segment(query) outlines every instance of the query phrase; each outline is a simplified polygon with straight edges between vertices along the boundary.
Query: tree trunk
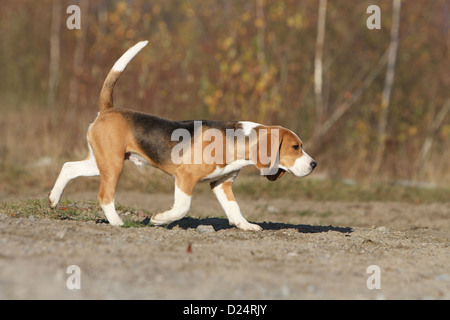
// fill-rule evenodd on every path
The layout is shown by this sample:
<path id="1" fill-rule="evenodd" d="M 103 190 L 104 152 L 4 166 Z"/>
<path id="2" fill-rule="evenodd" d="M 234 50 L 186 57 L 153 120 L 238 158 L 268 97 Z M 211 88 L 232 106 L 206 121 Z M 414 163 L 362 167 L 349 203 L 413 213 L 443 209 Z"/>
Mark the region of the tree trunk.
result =
<path id="1" fill-rule="evenodd" d="M 264 0 L 257 0 L 256 2 L 257 42 L 257 50 L 256 54 L 260 71 L 260 78 L 264 78 L 268 70 L 266 61 L 265 50 L 265 17 L 263 7 L 264 9 Z M 268 97 L 267 90 L 265 90 L 260 94 L 259 101 L 259 109 L 260 113 L 258 122 L 262 119 L 266 119 L 268 109 L 267 102 Z"/>
<path id="2" fill-rule="evenodd" d="M 314 67 L 314 88 L 316 107 L 316 113 L 315 126 L 317 130 L 320 126 L 322 122 L 324 109 L 323 94 L 323 51 L 325 34 L 326 20 L 326 16 L 327 0 L 320 0 L 319 5 L 318 14 L 317 33 L 315 54 Z"/>
<path id="3" fill-rule="evenodd" d="M 81 29 L 72 31 L 78 33 L 74 55 L 73 69 L 72 76 L 69 87 L 69 105 L 74 107 L 77 103 L 79 94 L 78 89 L 79 78 L 80 76 L 84 58 L 85 46 L 87 31 L 87 16 L 89 4 L 89 0 L 81 0 L 80 4 L 80 8 L 82 15 L 84 12 L 86 19 L 82 19 Z"/>
<path id="4" fill-rule="evenodd" d="M 425 163 L 428 159 L 433 144 L 433 140 L 435 135 L 441 126 L 445 118 L 450 111 L 450 99 L 447 99 L 442 108 L 435 117 L 432 123 L 428 134 L 420 151 L 417 166 L 417 177 L 421 173 Z"/>
<path id="5" fill-rule="evenodd" d="M 265 18 L 263 8 L 264 4 L 264 0 L 258 0 L 256 4 L 256 16 L 258 24 L 257 25 L 258 32 L 257 35 L 257 57 L 259 65 L 261 70 L 261 74 L 263 74 L 267 71 L 265 57 Z"/>
<path id="6" fill-rule="evenodd" d="M 59 73 L 60 51 L 60 32 L 61 18 L 62 2 L 59 0 L 53 0 L 52 9 L 51 33 L 50 38 L 50 52 L 49 71 L 48 94 L 48 107 L 53 109 L 55 103 L 57 94 L 59 79 Z"/>
<path id="7" fill-rule="evenodd" d="M 361 85 L 353 91 L 349 98 L 342 102 L 339 102 L 333 113 L 328 117 L 314 133 L 312 137 L 307 141 L 307 145 L 313 145 L 317 144 L 319 140 L 323 137 L 348 110 L 353 104 L 364 92 L 372 83 L 377 76 L 379 74 L 386 63 L 388 55 L 388 50 L 387 49 L 383 55 L 380 58 L 377 63 L 370 71 L 365 78 L 357 83 L 361 82 Z"/>
<path id="8" fill-rule="evenodd" d="M 378 149 L 376 154 L 373 168 L 375 173 L 379 172 L 384 156 L 386 144 L 388 116 L 389 112 L 390 100 L 395 71 L 398 43 L 398 38 L 400 22 L 400 16 L 401 0 L 393 0 L 393 10 L 391 30 L 391 37 L 390 41 L 387 65 L 386 76 L 382 96 L 380 115 L 378 126 Z"/>

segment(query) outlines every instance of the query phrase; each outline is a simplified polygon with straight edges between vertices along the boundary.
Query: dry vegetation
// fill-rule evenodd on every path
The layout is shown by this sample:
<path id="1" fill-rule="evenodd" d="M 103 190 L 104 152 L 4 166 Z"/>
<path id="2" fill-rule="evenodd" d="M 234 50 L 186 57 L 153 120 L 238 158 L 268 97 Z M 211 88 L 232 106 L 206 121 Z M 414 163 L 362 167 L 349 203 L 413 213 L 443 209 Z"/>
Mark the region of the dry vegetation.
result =
<path id="1" fill-rule="evenodd" d="M 450 181 L 450 135 L 448 91 L 449 81 L 448 6 L 448 1 L 404 2 L 401 6 L 393 84 L 386 83 L 387 62 L 383 57 L 392 40 L 392 1 L 381 1 L 381 30 L 368 30 L 366 26 L 368 1 L 348 2 L 325 1 L 323 38 L 317 39 L 319 3 L 315 1 L 222 1 L 205 4 L 201 1 L 88 1 L 80 1 L 83 21 L 81 30 L 66 29 L 66 1 L 19 1 L 6 0 L 2 5 L 0 38 L 3 49 L 0 53 L 1 167 L 13 174 L 50 161 L 55 168 L 66 160 L 85 157 L 85 134 L 88 125 L 96 116 L 99 90 L 108 70 L 124 50 L 139 40 L 148 39 L 151 43 L 129 66 L 117 85 L 115 96 L 118 105 L 177 119 L 250 120 L 270 124 L 281 124 L 299 133 L 307 149 L 318 161 L 321 174 L 331 178 L 378 182 L 412 180 L 448 186 Z M 319 57 L 323 65 L 321 94 L 314 93 L 317 80 L 314 61 Z M 388 86 L 391 90 L 388 114 L 381 112 L 382 97 Z M 387 126 L 381 132 L 379 123 L 385 121 Z M 324 43 L 319 50 L 317 41 Z"/>

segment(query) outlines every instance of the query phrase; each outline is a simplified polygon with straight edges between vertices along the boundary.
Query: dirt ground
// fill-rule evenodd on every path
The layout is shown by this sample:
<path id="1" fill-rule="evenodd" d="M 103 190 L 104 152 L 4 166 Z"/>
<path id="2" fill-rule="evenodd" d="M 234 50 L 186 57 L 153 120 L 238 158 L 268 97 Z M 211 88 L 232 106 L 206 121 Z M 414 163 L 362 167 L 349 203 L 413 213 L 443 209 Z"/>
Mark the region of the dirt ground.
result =
<path id="1" fill-rule="evenodd" d="M 332 202 L 298 201 L 290 199 L 255 199 L 237 196 L 243 212 L 249 221 L 257 223 L 264 229 L 260 232 L 245 232 L 229 226 L 219 205 L 212 194 L 201 194 L 194 197 L 190 216 L 166 227 L 115 227 L 94 220 L 84 221 L 59 220 L 36 215 L 21 217 L 10 214 L 0 214 L 0 299 L 450 299 L 450 210 L 449 203 L 415 204 L 392 202 Z M 152 211 L 169 209 L 173 195 L 124 192 L 118 195 L 115 202 Z M 66 281 L 73 275 L 66 269 L 72 265 L 79 266 L 81 289 L 69 290 Z M 67 195 L 82 209 L 84 201 L 96 199 L 94 191 Z M 120 212 L 121 216 L 145 222 L 145 216 L 139 210 L 131 212 Z M 380 289 L 368 289 L 367 278 L 379 275 Z M 373 265 L 379 266 L 379 273 L 367 273 L 367 268 Z"/>

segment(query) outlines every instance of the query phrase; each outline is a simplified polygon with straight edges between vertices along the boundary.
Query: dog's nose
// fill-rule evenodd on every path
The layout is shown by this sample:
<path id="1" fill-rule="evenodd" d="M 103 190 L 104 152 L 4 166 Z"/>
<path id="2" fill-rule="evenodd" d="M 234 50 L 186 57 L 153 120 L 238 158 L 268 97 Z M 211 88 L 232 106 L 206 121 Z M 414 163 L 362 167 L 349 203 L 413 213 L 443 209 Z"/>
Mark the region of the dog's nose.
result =
<path id="1" fill-rule="evenodd" d="M 317 166 L 317 162 L 316 161 L 312 161 L 310 164 L 310 165 L 312 168 L 313 169 Z"/>

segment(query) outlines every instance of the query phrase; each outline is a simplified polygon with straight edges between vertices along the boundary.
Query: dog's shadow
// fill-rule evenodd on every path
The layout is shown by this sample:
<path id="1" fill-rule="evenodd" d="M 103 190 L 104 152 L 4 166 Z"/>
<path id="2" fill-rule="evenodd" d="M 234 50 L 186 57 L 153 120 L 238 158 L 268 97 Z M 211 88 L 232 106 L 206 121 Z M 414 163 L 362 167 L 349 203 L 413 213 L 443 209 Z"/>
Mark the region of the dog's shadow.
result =
<path id="1" fill-rule="evenodd" d="M 294 229 L 301 233 L 319 233 L 323 232 L 334 231 L 342 233 L 349 233 L 353 232 L 353 229 L 349 227 L 328 226 L 308 225 L 299 224 L 297 225 L 284 223 L 270 222 L 263 222 L 261 223 L 255 223 L 258 225 L 264 230 L 271 230 Z M 228 219 L 224 218 L 198 218 L 186 217 L 168 225 L 167 228 L 172 229 L 177 226 L 185 230 L 190 229 L 195 229 L 201 225 L 209 225 L 213 227 L 215 231 L 226 229 L 231 229 L 236 227 L 229 225 Z"/>

